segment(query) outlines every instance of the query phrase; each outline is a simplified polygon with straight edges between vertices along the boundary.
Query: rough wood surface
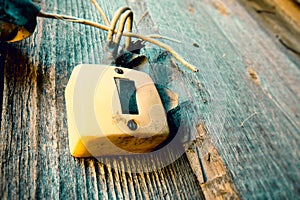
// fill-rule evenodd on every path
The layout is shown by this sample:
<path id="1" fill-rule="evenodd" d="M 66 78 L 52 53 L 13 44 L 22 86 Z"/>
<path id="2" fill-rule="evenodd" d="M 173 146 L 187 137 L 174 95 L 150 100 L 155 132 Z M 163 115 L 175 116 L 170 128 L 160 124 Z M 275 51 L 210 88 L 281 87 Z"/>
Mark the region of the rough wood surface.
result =
<path id="1" fill-rule="evenodd" d="M 39 19 L 36 33 L 28 40 L 15 44 L 1 44 L 1 50 L 5 51 L 1 55 L 1 61 L 4 65 L 4 85 L 3 106 L 1 126 L 1 150 L 0 177 L 1 199 L 32 198 L 71 199 L 145 199 L 202 198 L 202 193 L 184 155 L 171 165 L 155 172 L 138 174 L 121 172 L 106 166 L 93 159 L 76 159 L 71 156 L 68 147 L 67 125 L 65 107 L 64 90 L 73 67 L 80 63 L 101 63 L 106 33 L 87 26 L 77 25 L 56 20 Z M 95 21 L 101 21 L 90 1 L 52 1 L 40 3 L 43 9 L 50 12 L 63 13 L 75 16 L 91 19 Z M 122 5 L 126 5 L 126 1 L 112 2 L 102 1 L 100 3 L 111 18 L 114 11 Z"/>
<path id="2" fill-rule="evenodd" d="M 179 94 L 181 103 L 186 102 L 185 118 L 190 119 L 185 125 L 190 130 L 185 140 L 194 142 L 185 144 L 196 149 L 182 156 L 169 166 L 151 173 L 129 173 L 116 170 L 118 166 L 110 168 L 93 159 L 76 159 L 69 155 L 64 90 L 73 67 L 80 63 L 101 63 L 106 33 L 89 27 L 57 20 L 39 19 L 37 30 L 32 37 L 20 43 L 12 44 L 0 44 L 0 64 L 4 71 L 4 84 L 0 142 L 0 197 L 13 199 L 20 198 L 119 199 L 202 199 L 204 194 L 207 198 L 224 197 L 241 197 L 246 199 L 279 198 L 293 199 L 299 197 L 299 156 L 300 70 L 299 63 L 287 56 L 236 1 L 210 0 L 199 1 L 191 0 L 176 1 L 166 0 L 158 2 L 147 0 L 98 1 L 110 18 L 115 10 L 122 5 L 129 5 L 134 8 L 136 15 L 136 30 L 143 34 L 156 32 L 183 41 L 179 43 L 167 42 L 189 61 L 198 67 L 199 73 L 195 74 L 184 70 L 182 66 L 168 57 L 164 52 L 153 46 L 147 47 L 146 54 L 151 55 L 148 71 L 157 82 L 165 85 Z M 77 16 L 101 22 L 101 20 L 95 9 L 89 1 L 41 1 L 42 8 L 47 11 Z M 197 139 L 202 129 L 210 136 L 202 142 Z M 216 168 L 211 166 L 214 161 L 221 162 Z M 193 159 L 193 151 L 199 152 Z M 196 166 L 199 161 L 201 170 Z M 238 195 L 233 186 L 237 187 Z M 223 166 L 220 157 L 225 162 Z M 219 180 L 216 174 L 220 174 Z"/>
<path id="3" fill-rule="evenodd" d="M 192 169 L 196 176 L 201 186 L 201 188 L 206 199 L 238 199 L 240 198 L 235 185 L 232 180 L 219 154 L 212 141 L 203 124 L 199 124 L 197 131 L 196 140 L 188 144 L 186 153 Z"/>
<path id="4" fill-rule="evenodd" d="M 257 21 L 260 25 L 271 37 L 277 45 L 291 57 L 299 63 L 300 61 L 300 48 L 299 44 L 300 38 L 300 5 L 294 0 L 260 0 L 246 1 L 240 0 L 239 2 L 243 4 L 244 6 L 251 14 Z"/>

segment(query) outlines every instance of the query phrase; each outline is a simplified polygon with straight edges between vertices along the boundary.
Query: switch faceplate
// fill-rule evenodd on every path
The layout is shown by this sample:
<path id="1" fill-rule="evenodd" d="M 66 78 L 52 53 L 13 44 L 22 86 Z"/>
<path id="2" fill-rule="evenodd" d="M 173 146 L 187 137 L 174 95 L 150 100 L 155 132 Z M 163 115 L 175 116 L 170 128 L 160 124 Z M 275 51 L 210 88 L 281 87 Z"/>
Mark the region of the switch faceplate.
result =
<path id="1" fill-rule="evenodd" d="M 69 142 L 71 154 L 76 157 L 82 157 L 116 155 L 124 155 L 150 152 L 167 138 L 169 134 L 169 130 L 165 111 L 156 88 L 151 78 L 145 73 L 130 69 L 111 66 L 83 64 L 75 67 L 73 71 L 65 91 L 66 103 L 68 122 Z"/>

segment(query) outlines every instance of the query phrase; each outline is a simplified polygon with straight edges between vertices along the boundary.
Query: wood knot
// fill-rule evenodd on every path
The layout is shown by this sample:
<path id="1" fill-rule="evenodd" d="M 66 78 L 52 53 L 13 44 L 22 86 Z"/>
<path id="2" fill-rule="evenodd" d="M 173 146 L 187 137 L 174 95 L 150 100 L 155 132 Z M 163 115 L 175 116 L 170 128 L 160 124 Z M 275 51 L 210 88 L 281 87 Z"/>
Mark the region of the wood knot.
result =
<path id="1" fill-rule="evenodd" d="M 206 132 L 205 125 L 203 123 L 199 123 L 201 124 L 198 124 L 197 129 L 197 131 L 199 139 L 201 139 L 201 140 L 205 139 L 205 138 L 207 134 L 207 130 Z"/>
<path id="2" fill-rule="evenodd" d="M 213 6 L 218 10 L 221 15 L 228 16 L 229 14 L 227 7 L 222 3 L 220 2 L 213 2 Z"/>
<path id="3" fill-rule="evenodd" d="M 258 75 L 256 71 L 250 66 L 248 66 L 247 71 L 250 78 L 255 84 L 260 85 L 260 80 Z"/>
<path id="4" fill-rule="evenodd" d="M 193 14 L 195 13 L 195 8 L 194 10 L 193 5 L 188 5 L 188 11 Z"/>

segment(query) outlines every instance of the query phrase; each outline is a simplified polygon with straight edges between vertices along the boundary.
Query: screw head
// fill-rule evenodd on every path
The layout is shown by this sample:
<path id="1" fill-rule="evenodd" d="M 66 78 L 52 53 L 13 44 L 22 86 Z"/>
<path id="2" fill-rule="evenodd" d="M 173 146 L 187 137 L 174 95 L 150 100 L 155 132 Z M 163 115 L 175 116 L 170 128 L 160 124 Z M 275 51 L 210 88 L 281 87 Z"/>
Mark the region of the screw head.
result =
<path id="1" fill-rule="evenodd" d="M 125 72 L 123 70 L 119 68 L 115 68 L 114 71 L 119 74 L 123 74 Z"/>
<path id="2" fill-rule="evenodd" d="M 127 124 L 128 128 L 133 131 L 137 130 L 138 126 L 136 122 L 133 120 L 129 120 Z"/>

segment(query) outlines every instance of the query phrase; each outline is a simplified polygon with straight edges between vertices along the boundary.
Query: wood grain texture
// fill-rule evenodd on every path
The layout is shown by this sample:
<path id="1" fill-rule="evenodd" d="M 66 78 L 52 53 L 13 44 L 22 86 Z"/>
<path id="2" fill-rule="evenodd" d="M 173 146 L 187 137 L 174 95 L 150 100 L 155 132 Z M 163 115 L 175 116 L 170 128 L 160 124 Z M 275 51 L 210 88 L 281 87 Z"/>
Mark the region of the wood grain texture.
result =
<path id="1" fill-rule="evenodd" d="M 193 121 L 187 128 L 193 131 L 184 131 L 184 134 L 190 136 L 184 139 L 185 143 L 184 147 L 186 150 L 186 154 L 192 169 L 197 178 L 203 192 L 205 199 L 240 199 L 236 188 L 224 165 L 224 164 L 205 129 L 205 125 L 201 123 L 195 130 L 195 122 L 202 121 L 201 118 L 197 119 L 194 113 L 192 116 L 187 116 L 188 120 L 180 122 L 182 123 L 189 121 Z M 180 70 L 178 65 L 171 57 L 171 64 L 169 59 L 151 61 L 150 68 L 153 75 L 153 79 L 157 82 L 169 87 L 173 91 L 175 91 L 180 94 L 180 101 L 188 101 L 188 106 L 183 109 L 183 113 L 197 112 L 199 111 L 194 111 L 194 104 L 200 105 L 204 105 L 206 101 L 204 96 L 202 97 L 200 102 L 194 99 L 197 92 L 193 94 L 189 89 L 184 95 L 185 83 L 189 81 L 192 85 L 197 82 L 197 88 L 200 92 L 203 90 L 196 76 L 193 77 L 187 80 L 184 75 L 184 71 Z M 156 33 L 160 33 L 160 32 L 152 18 L 152 12 L 149 12 L 146 2 L 142 1 L 128 0 L 128 4 L 133 10 L 137 19 L 139 19 L 137 24 L 137 31 L 142 34 L 148 34 L 152 32 Z M 213 158 L 213 162 L 207 161 L 206 156 L 198 152 L 203 151 L 211 152 Z M 170 35 L 175 38 L 186 39 L 184 36 L 174 35 Z M 170 74 L 166 77 L 161 74 Z M 170 68 L 170 66 L 175 67 L 175 70 Z M 151 51 L 150 47 L 147 51 Z M 183 97 L 186 95 L 190 97 Z M 165 51 L 160 54 L 166 53 Z"/>
<path id="2" fill-rule="evenodd" d="M 183 35 L 190 40 L 176 46 L 180 53 L 190 58 L 199 69 L 198 79 L 194 78 L 194 74 L 185 74 L 185 79 L 188 84 L 189 91 L 197 90 L 192 98 L 199 101 L 195 107 L 194 118 L 204 122 L 205 126 L 227 167 L 234 182 L 243 198 L 297 198 L 299 194 L 299 115 L 299 88 L 300 84 L 299 75 L 299 63 L 287 56 L 248 14 L 236 1 L 187 1 L 163 1 L 159 5 L 146 1 L 150 12 L 156 12 L 161 14 L 152 16 L 162 34 L 176 32 L 177 37 Z M 258 81 L 247 71 L 250 66 L 256 72 Z M 241 123 L 255 112 L 260 113 L 250 118 L 241 128 Z M 207 99 L 207 103 L 203 105 L 201 100 L 203 96 Z M 202 83 L 200 91 L 196 86 L 198 82 Z M 200 49 L 194 48 L 195 43 L 199 45 Z"/>
<path id="3" fill-rule="evenodd" d="M 196 139 L 192 143 L 188 144 L 186 153 L 189 161 L 191 164 L 192 169 L 196 176 L 201 186 L 203 192 L 206 199 L 240 199 L 237 189 L 230 176 L 224 164 L 222 159 L 219 154 L 205 128 L 204 124 L 199 124 L 197 130 L 197 134 Z"/>
<path id="4" fill-rule="evenodd" d="M 261 1 L 256 0 L 252 1 L 239 1 L 246 9 L 257 21 L 260 26 L 273 38 L 274 42 L 293 59 L 300 63 L 300 49 L 299 45 L 300 35 L 300 7 L 295 1 L 291 0 L 283 1 L 279 0 L 274 1 L 270 0 L 263 0 Z"/>
<path id="5" fill-rule="evenodd" d="M 181 43 L 167 42 L 189 61 L 198 67 L 200 73 L 189 72 L 162 50 L 149 45 L 143 53 L 149 56 L 150 64 L 146 69 L 156 82 L 165 85 L 180 95 L 180 103 L 184 105 L 185 128 L 189 130 L 185 135 L 186 146 L 196 149 L 182 156 L 169 166 L 151 173 L 129 173 L 115 170 L 123 166 L 108 167 L 93 159 L 78 159 L 71 157 L 68 147 L 67 125 L 65 107 L 64 90 L 73 67 L 80 63 L 101 63 L 106 33 L 89 27 L 57 20 L 39 19 L 37 30 L 32 37 L 20 43 L 12 44 L 0 44 L 0 63 L 4 70 L 4 81 L 0 144 L 0 197 L 4 199 L 28 198 L 107 199 L 201 199 L 205 193 L 206 197 L 241 197 L 246 199 L 281 198 L 294 199 L 299 196 L 299 146 L 300 78 L 299 63 L 287 56 L 236 1 L 210 0 L 199 1 L 193 0 L 174 1 L 164 0 L 159 3 L 148 0 L 107 1 L 98 0 L 110 19 L 114 11 L 122 5 L 131 5 L 135 12 L 135 31 L 145 34 L 158 33 L 181 40 Z M 89 1 L 41 1 L 43 9 L 50 12 L 62 13 L 102 22 L 96 10 Z M 207 140 L 199 141 L 199 123 L 208 135 Z M 219 180 L 214 174 L 223 174 Z M 221 164 L 210 166 L 215 161 Z M 201 162 L 203 167 L 196 166 Z M 220 157 L 225 162 L 223 166 Z M 231 189 L 237 186 L 237 191 Z"/>
<path id="6" fill-rule="evenodd" d="M 71 156 L 68 147 L 67 123 L 66 118 L 64 91 L 73 67 L 80 63 L 101 63 L 106 33 L 87 26 L 78 25 L 57 20 L 39 19 L 37 29 L 34 35 L 26 41 L 14 44 L 1 44 L 1 50 L 6 49 L 1 57 L 4 69 L 4 86 L 0 152 L 1 152 L 0 173 L 1 199 L 35 198 L 64 199 L 147 199 L 202 198 L 202 193 L 199 185 L 189 166 L 185 155 L 166 168 L 150 173 L 127 173 L 117 170 L 119 166 L 108 167 L 93 159 L 76 159 Z M 62 13 L 94 20 L 95 21 L 102 21 L 89 1 L 67 1 L 60 1 L 42 2 L 41 5 L 45 11 Z M 126 1 L 112 2 L 103 1 L 99 2 L 110 18 L 115 10 L 122 5 L 126 5 Z"/>

